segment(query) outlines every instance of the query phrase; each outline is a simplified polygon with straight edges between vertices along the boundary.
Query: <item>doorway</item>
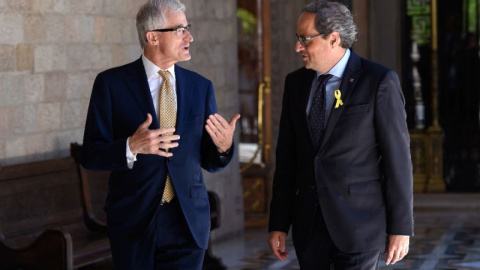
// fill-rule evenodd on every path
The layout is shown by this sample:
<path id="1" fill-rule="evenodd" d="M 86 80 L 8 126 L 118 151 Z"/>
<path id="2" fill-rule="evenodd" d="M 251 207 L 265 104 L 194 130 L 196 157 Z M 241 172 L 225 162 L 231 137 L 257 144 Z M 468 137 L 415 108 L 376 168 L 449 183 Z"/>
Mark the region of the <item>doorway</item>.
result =
<path id="1" fill-rule="evenodd" d="M 270 69 L 270 0 L 237 0 L 238 36 L 238 78 L 239 104 L 241 117 L 240 122 L 240 140 L 239 147 L 243 192 L 245 220 L 246 226 L 265 226 L 268 222 L 268 214 L 272 177 L 272 169 L 270 156 L 271 136 Z"/>

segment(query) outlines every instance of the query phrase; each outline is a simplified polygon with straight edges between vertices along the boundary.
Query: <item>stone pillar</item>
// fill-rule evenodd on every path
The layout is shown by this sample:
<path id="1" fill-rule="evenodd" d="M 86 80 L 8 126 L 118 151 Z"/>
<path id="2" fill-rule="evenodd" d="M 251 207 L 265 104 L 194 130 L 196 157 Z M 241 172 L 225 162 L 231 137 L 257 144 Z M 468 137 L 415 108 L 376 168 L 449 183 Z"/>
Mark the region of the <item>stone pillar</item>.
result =
<path id="1" fill-rule="evenodd" d="M 313 1 L 307 0 L 298 1 L 282 0 L 271 0 L 271 60 L 272 58 L 271 72 L 272 76 L 271 83 L 272 121 L 273 130 L 272 133 L 272 153 L 275 153 L 280 119 L 282 99 L 284 87 L 284 81 L 287 74 L 303 66 L 300 56 L 295 51 L 297 21 L 304 6 Z M 273 154 L 272 158 L 275 165 L 275 154 Z"/>
<path id="2" fill-rule="evenodd" d="M 370 16 L 370 41 L 370 59 L 386 66 L 396 71 L 401 79 L 402 78 L 401 69 L 401 38 L 400 23 L 401 13 L 403 9 L 401 7 L 402 4 L 400 0 L 393 0 L 386 5 L 384 1 L 380 0 L 369 0 L 370 8 L 369 16 Z"/>

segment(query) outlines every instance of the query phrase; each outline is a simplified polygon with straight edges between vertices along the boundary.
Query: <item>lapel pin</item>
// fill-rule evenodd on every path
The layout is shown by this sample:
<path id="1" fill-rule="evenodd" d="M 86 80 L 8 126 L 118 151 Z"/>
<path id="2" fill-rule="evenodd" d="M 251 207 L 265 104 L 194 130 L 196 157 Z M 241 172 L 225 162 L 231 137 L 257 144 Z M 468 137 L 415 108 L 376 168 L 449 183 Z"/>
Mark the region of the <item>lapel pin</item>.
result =
<path id="1" fill-rule="evenodd" d="M 337 90 L 335 90 L 334 94 L 337 101 L 336 102 L 335 108 L 337 108 L 343 105 L 343 101 L 341 99 L 341 92 L 338 88 Z M 351 80 L 353 80 L 352 78 Z"/>
<path id="2" fill-rule="evenodd" d="M 351 83 L 355 80 L 352 78 L 350 78 L 349 81 Z"/>

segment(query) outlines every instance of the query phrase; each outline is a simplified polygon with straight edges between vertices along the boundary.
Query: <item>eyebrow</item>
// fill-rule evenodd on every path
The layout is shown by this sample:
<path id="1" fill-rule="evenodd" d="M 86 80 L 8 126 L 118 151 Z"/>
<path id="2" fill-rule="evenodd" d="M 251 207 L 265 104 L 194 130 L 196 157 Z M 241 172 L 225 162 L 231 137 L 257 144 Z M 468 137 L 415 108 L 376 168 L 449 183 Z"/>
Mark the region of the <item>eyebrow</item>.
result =
<path id="1" fill-rule="evenodd" d="M 172 28 L 184 27 L 188 26 L 188 23 L 184 24 L 186 25 L 180 24 L 176 25 L 178 26 L 176 26 Z"/>

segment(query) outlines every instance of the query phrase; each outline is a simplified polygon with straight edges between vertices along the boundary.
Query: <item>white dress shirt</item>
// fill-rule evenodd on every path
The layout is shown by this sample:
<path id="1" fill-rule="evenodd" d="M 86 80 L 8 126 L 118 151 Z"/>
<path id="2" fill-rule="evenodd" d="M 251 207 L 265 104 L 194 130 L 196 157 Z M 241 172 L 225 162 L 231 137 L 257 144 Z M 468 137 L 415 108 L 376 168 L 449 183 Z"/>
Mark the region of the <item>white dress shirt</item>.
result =
<path id="1" fill-rule="evenodd" d="M 177 105 L 176 88 L 176 81 L 174 65 L 166 69 L 162 69 L 157 66 L 143 55 L 142 56 L 142 60 L 145 70 L 150 91 L 155 109 L 156 114 L 158 115 L 159 98 L 160 88 L 163 83 L 163 79 L 158 73 L 159 70 L 165 70 L 169 71 L 170 75 L 170 81 L 175 94 L 175 100 Z M 130 136 L 127 140 L 126 146 L 127 164 L 129 168 L 132 168 L 134 163 L 136 160 L 136 156 L 131 151 L 129 147 L 129 142 Z"/>

